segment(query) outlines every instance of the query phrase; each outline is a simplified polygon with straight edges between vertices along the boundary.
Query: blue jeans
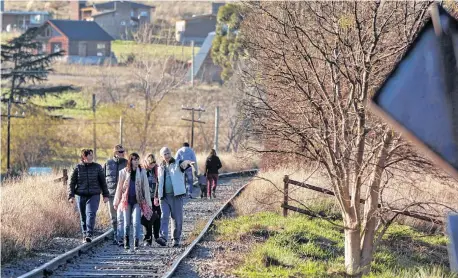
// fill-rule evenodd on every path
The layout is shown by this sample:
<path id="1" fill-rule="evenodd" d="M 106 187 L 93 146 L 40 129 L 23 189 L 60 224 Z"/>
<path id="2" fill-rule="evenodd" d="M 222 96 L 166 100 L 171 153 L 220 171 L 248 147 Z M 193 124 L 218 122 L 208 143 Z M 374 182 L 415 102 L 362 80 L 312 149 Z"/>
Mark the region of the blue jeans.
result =
<path id="1" fill-rule="evenodd" d="M 193 187 L 193 172 L 192 174 L 193 168 L 191 167 L 186 170 L 185 171 L 185 178 L 187 185 L 187 187 L 188 195 L 192 195 Z"/>
<path id="2" fill-rule="evenodd" d="M 100 195 L 82 196 L 76 195 L 75 199 L 77 203 L 78 209 L 80 215 L 81 225 L 83 236 L 92 236 L 95 226 L 96 214 L 99 206 L 100 200 Z"/>
<path id="3" fill-rule="evenodd" d="M 162 212 L 161 219 L 160 233 L 160 237 L 164 238 L 167 242 L 168 236 L 169 230 L 168 232 L 170 217 L 172 218 L 172 240 L 179 242 L 181 238 L 182 231 L 183 217 L 183 197 L 176 197 L 172 194 L 166 194 L 160 202 L 160 207 Z"/>
<path id="4" fill-rule="evenodd" d="M 123 239 L 124 231 L 123 219 L 124 219 L 122 210 L 121 209 L 115 210 L 114 207 L 114 198 L 115 197 L 111 196 L 109 198 L 109 202 L 107 203 L 108 209 L 109 212 L 114 233 L 114 238 L 118 241 Z"/>
<path id="5" fill-rule="evenodd" d="M 123 211 L 124 217 L 124 234 L 125 236 L 129 236 L 130 232 L 130 226 L 132 223 L 133 227 L 133 230 L 134 238 L 139 239 L 140 239 L 142 231 L 141 220 L 141 211 L 140 207 L 138 203 L 134 204 L 135 205 L 128 204 L 125 211 Z M 132 221 L 133 223 L 130 222 Z"/>

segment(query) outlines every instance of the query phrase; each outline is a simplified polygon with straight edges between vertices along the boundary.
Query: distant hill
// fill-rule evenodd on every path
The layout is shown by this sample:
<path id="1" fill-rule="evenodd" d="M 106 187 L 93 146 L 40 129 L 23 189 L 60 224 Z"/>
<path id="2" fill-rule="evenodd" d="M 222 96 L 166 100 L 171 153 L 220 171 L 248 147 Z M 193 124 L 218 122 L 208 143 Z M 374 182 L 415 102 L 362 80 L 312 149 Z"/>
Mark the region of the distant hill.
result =
<path id="1" fill-rule="evenodd" d="M 211 1 L 206 2 L 194 1 L 166 2 L 158 1 L 144 0 L 142 1 L 134 1 L 156 6 L 155 18 L 163 19 L 173 23 L 178 19 L 184 16 L 196 14 L 202 14 L 209 13 L 211 6 Z M 38 10 L 51 12 L 59 19 L 68 19 L 69 15 L 69 1 L 43 1 L 37 0 L 21 1 L 5 0 L 5 10 L 17 9 L 18 10 Z M 106 1 L 95 0 L 97 1 L 89 1 L 89 3 L 102 2 L 108 2 Z"/>

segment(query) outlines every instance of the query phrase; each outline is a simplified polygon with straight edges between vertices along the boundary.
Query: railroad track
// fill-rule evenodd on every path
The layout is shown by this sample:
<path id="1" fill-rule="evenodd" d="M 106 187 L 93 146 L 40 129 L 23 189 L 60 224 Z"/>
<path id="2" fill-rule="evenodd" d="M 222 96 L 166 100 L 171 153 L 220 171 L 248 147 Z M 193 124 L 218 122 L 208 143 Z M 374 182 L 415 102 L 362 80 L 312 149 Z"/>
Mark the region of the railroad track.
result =
<path id="1" fill-rule="evenodd" d="M 171 277 L 182 260 L 186 257 L 205 234 L 215 219 L 219 217 L 235 197 L 240 193 L 257 170 L 248 170 L 248 171 L 220 174 L 220 178 L 217 193 L 217 199 L 205 200 L 198 198 L 187 201 L 184 208 L 183 238 L 182 243 L 186 242 L 198 222 L 206 221 L 206 225 L 197 238 L 187 245 L 183 244 L 180 248 L 162 247 L 153 243 L 153 247 L 141 247 L 137 250 L 126 251 L 122 248 L 112 244 L 108 237 L 113 233 L 111 229 L 95 239 L 90 243 L 84 244 L 59 256 L 37 268 L 19 277 L 21 278 L 36 277 L 114 277 Z"/>

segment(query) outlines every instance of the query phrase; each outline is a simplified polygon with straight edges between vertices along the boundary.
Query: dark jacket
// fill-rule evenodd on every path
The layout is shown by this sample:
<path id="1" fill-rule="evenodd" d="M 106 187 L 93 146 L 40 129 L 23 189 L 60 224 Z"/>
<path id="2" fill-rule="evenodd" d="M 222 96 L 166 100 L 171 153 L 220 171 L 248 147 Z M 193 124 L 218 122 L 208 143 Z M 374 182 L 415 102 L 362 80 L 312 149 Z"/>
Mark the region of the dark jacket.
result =
<path id="1" fill-rule="evenodd" d="M 96 163 L 90 163 L 86 164 L 81 162 L 75 168 L 71 176 L 68 191 L 68 195 L 69 199 L 76 195 L 83 196 L 99 195 L 102 191 L 103 197 L 109 197 L 109 193 L 104 175 L 103 169 L 101 165 Z"/>
<path id="2" fill-rule="evenodd" d="M 206 166 L 205 173 L 214 174 L 218 174 L 218 171 L 222 166 L 221 162 L 218 156 L 214 155 L 216 156 L 209 156 L 206 161 Z"/>
<path id="3" fill-rule="evenodd" d="M 127 160 L 123 158 L 119 158 L 115 157 L 106 161 L 105 165 L 104 166 L 104 172 L 105 178 L 110 196 L 114 196 L 116 192 L 117 184 L 119 176 L 119 172 L 127 166 Z"/>

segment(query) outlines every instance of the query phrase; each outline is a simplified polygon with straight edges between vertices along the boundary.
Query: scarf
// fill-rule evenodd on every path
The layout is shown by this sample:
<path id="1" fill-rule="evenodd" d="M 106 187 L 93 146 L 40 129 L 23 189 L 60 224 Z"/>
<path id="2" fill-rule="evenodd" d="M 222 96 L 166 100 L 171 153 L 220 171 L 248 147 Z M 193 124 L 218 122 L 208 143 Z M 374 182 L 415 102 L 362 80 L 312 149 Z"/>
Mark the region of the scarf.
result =
<path id="1" fill-rule="evenodd" d="M 142 184 L 143 181 L 142 176 L 142 168 L 137 168 L 135 176 L 135 183 L 136 199 L 138 203 L 143 214 L 147 220 L 150 220 L 153 213 L 152 209 L 149 206 L 144 196 L 143 190 L 144 186 Z M 130 184 L 130 177 L 131 173 L 128 173 L 124 181 L 122 191 L 123 193 L 121 199 L 121 211 L 125 211 L 128 205 L 128 195 Z M 149 188 L 149 184 L 148 186 L 147 188 Z"/>

